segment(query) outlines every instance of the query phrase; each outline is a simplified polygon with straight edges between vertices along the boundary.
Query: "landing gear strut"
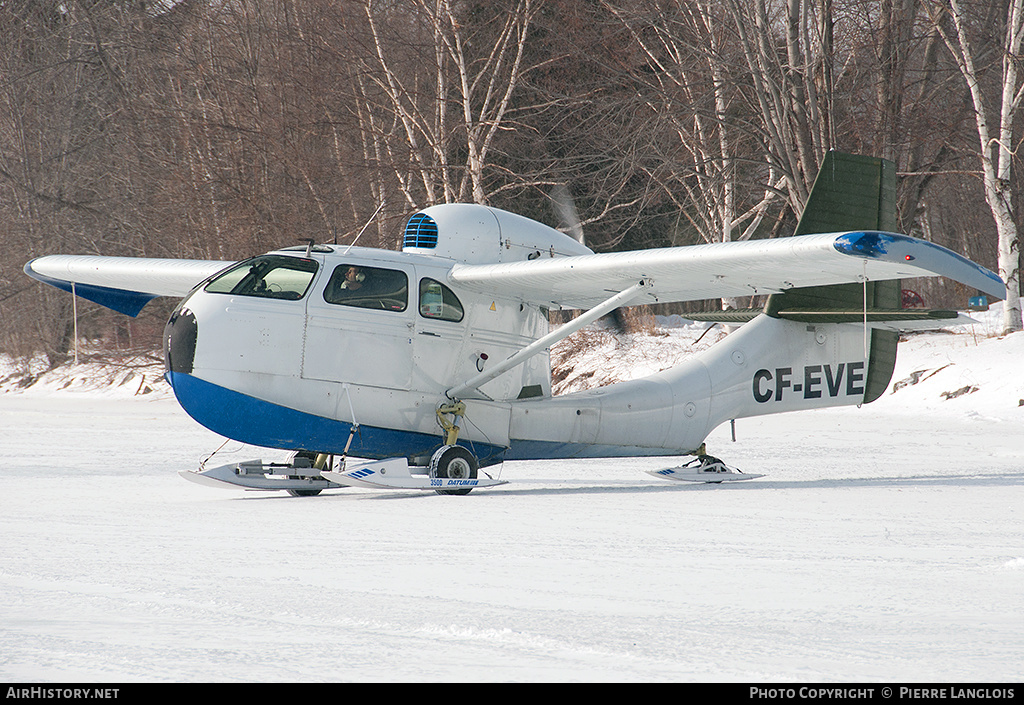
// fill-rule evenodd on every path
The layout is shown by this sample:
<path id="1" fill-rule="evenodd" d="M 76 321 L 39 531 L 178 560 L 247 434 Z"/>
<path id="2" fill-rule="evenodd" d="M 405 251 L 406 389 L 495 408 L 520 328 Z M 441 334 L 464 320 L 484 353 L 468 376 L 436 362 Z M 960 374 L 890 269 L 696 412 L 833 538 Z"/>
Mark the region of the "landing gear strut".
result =
<path id="1" fill-rule="evenodd" d="M 458 401 L 438 406 L 436 413 L 438 422 L 445 432 L 445 444 L 434 453 L 429 464 L 429 474 L 432 479 L 465 480 L 476 480 L 479 467 L 477 459 L 466 448 L 456 445 L 461 417 L 465 414 L 465 402 Z M 436 489 L 437 494 L 448 495 L 467 495 L 473 487 L 461 489 Z M 449 414 L 453 419 L 448 419 Z"/>

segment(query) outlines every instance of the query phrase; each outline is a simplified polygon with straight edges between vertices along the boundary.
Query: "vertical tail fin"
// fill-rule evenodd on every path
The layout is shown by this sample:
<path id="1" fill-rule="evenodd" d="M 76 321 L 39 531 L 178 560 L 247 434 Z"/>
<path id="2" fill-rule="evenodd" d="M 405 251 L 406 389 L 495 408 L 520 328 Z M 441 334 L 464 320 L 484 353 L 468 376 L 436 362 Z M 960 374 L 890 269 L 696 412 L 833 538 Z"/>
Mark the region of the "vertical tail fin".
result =
<path id="1" fill-rule="evenodd" d="M 858 230 L 877 230 L 893 232 L 897 229 L 896 206 L 896 180 L 895 165 L 888 160 L 830 151 L 825 156 L 796 229 L 793 235 Z M 852 284 L 799 288 L 770 296 L 765 306 L 765 314 L 772 316 L 785 309 L 820 310 L 836 309 L 853 310 L 863 308 L 899 309 L 901 305 L 901 286 L 899 281 L 868 282 L 866 290 L 862 284 Z M 887 387 L 894 369 L 898 334 L 890 331 L 872 330 L 864 402 L 868 403 L 878 398 Z"/>
<path id="2" fill-rule="evenodd" d="M 894 232 L 897 227 L 896 214 L 896 183 L 895 164 L 883 159 L 830 151 L 826 153 L 794 235 L 864 229 Z"/>

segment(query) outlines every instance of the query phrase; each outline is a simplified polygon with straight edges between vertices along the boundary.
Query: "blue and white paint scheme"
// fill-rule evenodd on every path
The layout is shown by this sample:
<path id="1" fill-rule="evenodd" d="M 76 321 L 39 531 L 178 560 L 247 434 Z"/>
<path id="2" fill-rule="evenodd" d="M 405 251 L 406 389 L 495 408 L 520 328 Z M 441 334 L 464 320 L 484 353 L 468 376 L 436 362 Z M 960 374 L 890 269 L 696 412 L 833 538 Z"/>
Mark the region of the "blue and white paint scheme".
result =
<path id="1" fill-rule="evenodd" d="M 181 406 L 198 422 L 224 436 L 258 446 L 291 450 L 306 461 L 275 470 L 269 466 L 241 466 L 205 479 L 245 487 L 265 487 L 268 475 L 281 478 L 270 487 L 312 493 L 377 473 L 380 479 L 402 458 L 414 479 L 417 471 L 470 487 L 482 486 L 476 470 L 510 459 L 628 456 L 671 456 L 697 453 L 710 432 L 724 421 L 748 416 L 864 402 L 867 350 L 866 328 L 898 329 L 907 324 L 877 316 L 863 322 L 807 323 L 760 314 L 708 350 L 650 377 L 553 397 L 548 349 L 553 343 L 618 306 L 779 293 L 795 288 L 928 276 L 947 276 L 1000 300 L 1006 293 L 998 276 L 953 252 L 924 241 L 894 233 L 848 232 L 639 251 L 596 254 L 567 235 L 529 219 L 482 205 L 450 204 L 427 208 L 410 218 L 401 252 L 332 244 L 283 249 L 240 262 L 156 260 L 53 255 L 32 260 L 24 269 L 32 277 L 133 315 L 154 296 L 183 297 L 164 331 L 167 377 Z M 380 463 L 361 472 L 334 470 L 329 456 L 352 456 Z M 585 311 L 575 322 L 550 330 L 548 311 L 563 308 Z M 421 476 L 414 481 L 382 480 L 376 486 L 435 488 Z"/>

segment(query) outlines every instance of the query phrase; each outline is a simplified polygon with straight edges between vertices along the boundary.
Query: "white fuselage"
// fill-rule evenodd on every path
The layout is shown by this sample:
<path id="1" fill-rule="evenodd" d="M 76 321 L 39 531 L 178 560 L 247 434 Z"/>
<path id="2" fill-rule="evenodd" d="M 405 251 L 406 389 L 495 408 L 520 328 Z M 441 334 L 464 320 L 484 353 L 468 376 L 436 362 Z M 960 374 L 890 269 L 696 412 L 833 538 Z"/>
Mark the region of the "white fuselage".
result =
<path id="1" fill-rule="evenodd" d="M 172 339 L 183 313 L 195 322 L 195 342 L 190 361 L 171 360 L 169 376 L 181 403 L 196 419 L 223 435 L 259 445 L 340 453 L 353 423 L 361 429 L 352 453 L 369 457 L 423 457 L 442 442 L 435 411 L 446 399 L 446 391 L 505 359 L 549 331 L 547 310 L 518 301 L 470 292 L 447 281 L 452 262 L 441 258 L 373 249 L 334 247 L 321 252 L 279 252 L 272 256 L 301 261 L 310 280 L 303 291 L 284 298 L 217 291 L 216 280 L 186 297 L 167 329 Z M 706 352 L 650 377 L 559 397 L 552 397 L 547 350 L 480 386 L 476 399 L 469 399 L 459 438 L 477 452 L 483 463 L 512 458 L 679 454 L 694 451 L 716 425 L 730 418 L 816 406 L 855 403 L 863 396 L 862 331 L 857 325 L 808 326 L 761 316 Z M 351 267 L 404 284 L 403 299 L 389 291 L 385 303 L 351 305 L 331 292 Z M 812 396 L 803 394 L 805 375 Z"/>

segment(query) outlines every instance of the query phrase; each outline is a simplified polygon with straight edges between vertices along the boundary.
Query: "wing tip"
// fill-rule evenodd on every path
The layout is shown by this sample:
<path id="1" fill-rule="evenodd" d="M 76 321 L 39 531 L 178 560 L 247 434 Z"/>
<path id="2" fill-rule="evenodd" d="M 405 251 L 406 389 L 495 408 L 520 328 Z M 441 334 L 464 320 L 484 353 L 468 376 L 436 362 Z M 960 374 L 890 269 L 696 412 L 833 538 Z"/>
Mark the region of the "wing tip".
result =
<path id="1" fill-rule="evenodd" d="M 1006 285 L 996 273 L 949 249 L 928 241 L 897 233 L 864 230 L 838 234 L 833 243 L 834 248 L 842 254 L 904 265 L 921 270 L 925 276 L 944 276 L 977 289 L 982 292 L 999 300 L 1006 300 Z"/>
<path id="2" fill-rule="evenodd" d="M 144 307 L 158 295 L 75 282 L 69 279 L 63 279 L 40 272 L 32 265 L 46 257 L 36 257 L 27 262 L 22 269 L 26 275 L 40 282 L 75 295 L 131 317 L 137 317 Z"/>

